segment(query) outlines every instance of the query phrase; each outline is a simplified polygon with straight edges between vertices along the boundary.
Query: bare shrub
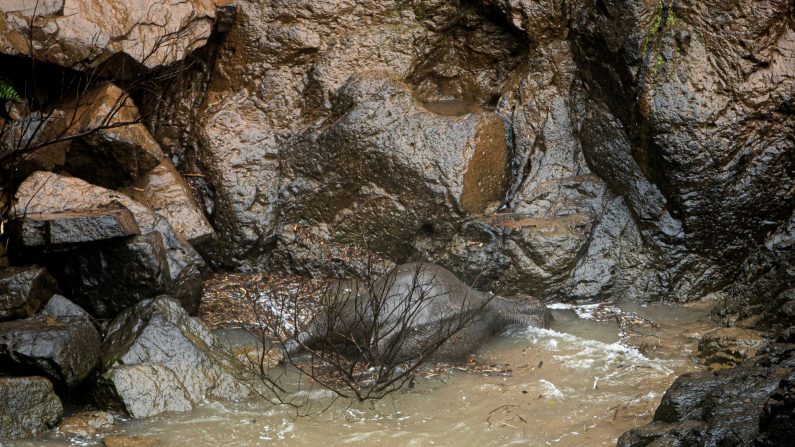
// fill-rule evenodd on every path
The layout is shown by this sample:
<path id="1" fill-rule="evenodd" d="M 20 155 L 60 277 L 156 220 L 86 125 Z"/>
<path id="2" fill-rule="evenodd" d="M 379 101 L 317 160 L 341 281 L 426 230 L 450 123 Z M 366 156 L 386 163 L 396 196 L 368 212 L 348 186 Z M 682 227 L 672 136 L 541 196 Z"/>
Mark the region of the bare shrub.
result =
<path id="1" fill-rule="evenodd" d="M 242 311 L 253 324 L 246 326 L 260 347 L 244 358 L 251 374 L 262 383 L 261 395 L 272 402 L 303 408 L 308 413 L 324 409 L 330 402 L 313 399 L 316 390 L 327 390 L 332 397 L 361 402 L 378 400 L 412 383 L 418 368 L 438 355 L 445 355 L 445 344 L 454 340 L 491 300 L 476 300 L 467 295 L 468 287 L 443 281 L 432 268 L 421 263 L 392 267 L 377 265 L 369 258 L 364 272 L 351 272 L 347 279 L 298 281 L 287 284 L 266 283 L 241 295 Z"/>

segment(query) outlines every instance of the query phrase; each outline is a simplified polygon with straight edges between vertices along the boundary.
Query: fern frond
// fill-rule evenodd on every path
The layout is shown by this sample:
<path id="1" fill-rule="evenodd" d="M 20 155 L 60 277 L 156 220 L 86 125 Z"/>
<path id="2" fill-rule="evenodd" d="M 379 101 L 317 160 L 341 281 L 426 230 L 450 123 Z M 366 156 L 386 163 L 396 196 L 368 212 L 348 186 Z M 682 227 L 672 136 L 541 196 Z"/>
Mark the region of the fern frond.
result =
<path id="1" fill-rule="evenodd" d="M 11 84 L 4 80 L 0 80 L 0 100 L 6 100 L 16 102 L 22 102 L 22 98 L 17 92 Z"/>

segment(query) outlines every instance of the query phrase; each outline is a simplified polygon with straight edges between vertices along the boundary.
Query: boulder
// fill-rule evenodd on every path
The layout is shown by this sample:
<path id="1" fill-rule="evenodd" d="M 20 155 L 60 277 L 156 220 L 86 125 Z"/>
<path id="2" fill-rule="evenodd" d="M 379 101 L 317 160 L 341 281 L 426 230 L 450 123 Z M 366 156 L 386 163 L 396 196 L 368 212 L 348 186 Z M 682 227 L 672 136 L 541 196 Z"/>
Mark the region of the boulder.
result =
<path id="1" fill-rule="evenodd" d="M 33 265 L 24 267 L 17 266 L 0 268 L 0 320 L 12 318 L 22 318 L 34 315 L 54 294 L 59 293 L 59 288 L 54 278 L 44 268 Z"/>
<path id="2" fill-rule="evenodd" d="M 16 221 L 17 240 L 26 247 L 37 247 L 50 245 L 84 243 L 140 234 L 138 226 L 131 212 L 125 208 L 119 206 L 115 208 L 68 211 L 57 213 L 28 214 Z"/>
<path id="3" fill-rule="evenodd" d="M 129 303 L 144 295 L 153 296 L 149 292 L 154 289 L 153 284 L 157 283 L 163 286 L 159 293 L 172 292 L 190 312 L 196 312 L 201 295 L 201 278 L 206 267 L 202 258 L 186 240 L 175 232 L 166 219 L 124 194 L 87 183 L 80 179 L 61 176 L 53 173 L 38 171 L 30 176 L 19 186 L 16 196 L 19 210 L 24 210 L 28 213 L 53 213 L 77 209 L 82 210 L 99 208 L 111 205 L 121 205 L 131 212 L 141 232 L 141 236 L 106 242 L 108 246 L 98 251 L 93 247 L 78 248 L 82 256 L 71 261 L 69 255 L 60 260 L 53 259 L 54 268 L 62 269 L 66 263 L 76 268 L 81 261 L 89 264 L 102 261 L 103 256 L 116 256 L 114 247 L 125 247 L 119 257 L 140 255 L 137 261 L 137 266 L 148 266 L 154 270 L 138 273 L 149 280 L 149 291 L 122 288 L 113 285 L 121 278 L 102 274 L 105 268 L 94 271 L 80 271 L 80 275 L 98 275 L 98 283 L 91 283 L 86 293 L 108 287 L 121 295 L 103 297 L 109 301 L 125 301 Z M 89 307 L 90 300 L 84 299 L 80 281 L 73 281 L 71 297 L 93 313 L 95 309 Z M 118 265 L 114 267 L 116 272 L 126 269 L 125 265 Z M 114 305 L 95 310 L 100 314 Z M 161 250 L 165 257 L 166 269 L 159 254 Z M 92 294 L 94 299 L 104 299 L 98 294 Z"/>
<path id="4" fill-rule="evenodd" d="M 108 436 L 103 439 L 103 445 L 106 447 L 157 447 L 161 445 L 160 441 L 157 438 L 149 436 L 137 436 L 115 435 L 113 436 Z"/>
<path id="5" fill-rule="evenodd" d="M 163 236 L 158 231 L 104 244 L 71 251 L 55 262 L 62 264 L 58 275 L 62 286 L 67 294 L 74 297 L 99 318 L 111 318 L 126 308 L 144 299 L 154 297 L 171 290 L 173 285 L 170 273 Z"/>
<path id="6" fill-rule="evenodd" d="M 158 144 L 141 122 L 140 114 L 129 95 L 119 88 L 108 82 L 57 105 L 53 111 L 46 113 L 36 112 L 21 120 L 12 123 L 9 132 L 24 132 L 25 136 L 32 139 L 29 143 L 23 143 L 20 147 L 44 145 L 43 147 L 21 155 L 10 162 L 13 166 L 4 166 L 20 181 L 37 170 L 62 171 L 95 184 L 111 188 L 131 184 L 134 180 L 159 164 L 164 156 Z M 30 129 L 36 129 L 42 127 L 31 134 Z M 46 144 L 54 140 L 55 144 Z"/>
<path id="7" fill-rule="evenodd" d="M 170 161 L 164 160 L 159 165 L 138 179 L 129 191 L 131 197 L 146 205 L 155 212 L 166 218 L 176 233 L 195 245 L 212 236 L 215 233 L 202 212 L 195 203 L 191 190 Z"/>
<path id="8" fill-rule="evenodd" d="M 207 0 L 192 0 L 188 2 L 172 2 L 160 0 L 127 1 L 110 3 L 94 0 L 83 0 L 72 2 L 61 0 L 49 0 L 41 2 L 13 2 L 4 4 L 0 16 L 0 52 L 13 55 L 30 55 L 30 47 L 35 49 L 32 55 L 36 59 L 91 73 L 103 73 L 110 76 L 124 78 L 181 60 L 189 53 L 205 44 L 211 33 L 215 15 L 214 2 Z M 28 41 L 31 34 L 33 41 Z"/>
<path id="9" fill-rule="evenodd" d="M 7 438 L 22 438 L 34 436 L 54 427 L 63 412 L 62 404 L 54 392 L 52 384 L 46 379 L 42 377 L 0 377 L 0 429 L 0 439 Z"/>
<path id="10" fill-rule="evenodd" d="M 164 412 L 185 412 L 193 409 L 193 402 L 188 395 L 179 378 L 173 371 L 160 364 L 143 363 L 145 364 L 121 365 L 103 375 L 99 384 L 103 389 L 102 402 L 110 408 L 123 412 L 133 418 L 143 418 L 155 416 Z"/>
<path id="11" fill-rule="evenodd" d="M 98 322 L 82 308 L 61 295 L 56 295 L 52 296 L 45 306 L 40 312 L 39 315 L 53 317 L 77 317 L 82 318 L 92 323 L 96 328 L 100 328 Z"/>
<path id="12" fill-rule="evenodd" d="M 680 376 L 665 393 L 651 423 L 629 431 L 621 436 L 617 445 L 621 447 L 637 447 L 649 445 L 776 445 L 767 443 L 753 443 L 776 439 L 779 434 L 771 431 L 772 426 L 785 427 L 792 424 L 792 415 L 778 412 L 787 405 L 785 396 L 795 363 L 795 345 L 769 345 L 759 357 L 728 369 L 690 373 Z"/>
<path id="13" fill-rule="evenodd" d="M 86 379 L 98 364 L 101 353 L 101 337 L 91 322 L 83 317 L 57 317 L 41 315 L 29 318 L 0 323 L 0 369 L 10 372 L 26 371 L 48 376 L 59 383 L 71 388 L 76 386 Z"/>
<path id="14" fill-rule="evenodd" d="M 98 401 L 105 407 L 123 410 L 132 417 L 148 417 L 167 411 L 186 411 L 205 399 L 239 399 L 249 395 L 249 389 L 237 379 L 235 363 L 216 347 L 216 340 L 204 325 L 188 316 L 176 301 L 168 297 L 159 297 L 142 301 L 118 315 L 108 326 L 102 363 L 103 371 L 98 384 Z"/>

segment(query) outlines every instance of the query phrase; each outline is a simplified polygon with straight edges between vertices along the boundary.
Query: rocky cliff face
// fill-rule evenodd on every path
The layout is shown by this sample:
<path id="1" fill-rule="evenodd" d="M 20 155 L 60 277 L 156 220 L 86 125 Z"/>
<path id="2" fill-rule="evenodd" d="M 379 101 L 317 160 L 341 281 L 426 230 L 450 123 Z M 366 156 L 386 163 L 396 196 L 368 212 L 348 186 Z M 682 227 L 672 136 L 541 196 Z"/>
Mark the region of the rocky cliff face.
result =
<path id="1" fill-rule="evenodd" d="M 795 234 L 795 8 L 790 0 L 686 1 L 673 0 L 222 0 L 75 2 L 0 1 L 0 170 L 0 209 L 9 223 L 0 254 L 7 289 L 0 298 L 0 319 L 47 319 L 37 313 L 53 294 L 61 290 L 95 317 L 105 318 L 169 293 L 191 312 L 196 308 L 202 274 L 206 267 L 337 275 L 371 253 L 397 264 L 418 256 L 445 266 L 480 289 L 563 301 L 616 299 L 689 301 L 717 293 L 725 298 L 718 312 L 734 324 L 771 329 L 782 342 L 792 341 L 792 315 L 779 313 L 795 280 L 792 257 Z M 171 375 L 152 365 L 134 369 L 145 376 Z M 41 146 L 17 156 L 14 149 Z M 26 101 L 14 100 L 13 87 Z"/>
<path id="2" fill-rule="evenodd" d="M 728 6 L 720 2 L 599 1 L 595 2 L 452 1 L 336 2 L 308 1 L 237 2 L 234 23 L 218 41 L 205 91 L 177 92 L 193 98 L 191 133 L 170 149 L 206 173 L 205 204 L 219 233 L 213 258 L 216 263 L 246 268 L 299 268 L 287 261 L 298 228 L 321 242 L 364 245 L 397 262 L 422 252 L 483 287 L 505 293 L 521 291 L 552 299 L 592 299 L 628 296 L 645 299 L 692 300 L 736 282 L 742 261 L 759 248 L 765 237 L 784 224 L 793 210 L 793 100 L 791 6 L 787 1 L 749 2 Z M 176 117 L 154 126 L 162 141 Z"/>

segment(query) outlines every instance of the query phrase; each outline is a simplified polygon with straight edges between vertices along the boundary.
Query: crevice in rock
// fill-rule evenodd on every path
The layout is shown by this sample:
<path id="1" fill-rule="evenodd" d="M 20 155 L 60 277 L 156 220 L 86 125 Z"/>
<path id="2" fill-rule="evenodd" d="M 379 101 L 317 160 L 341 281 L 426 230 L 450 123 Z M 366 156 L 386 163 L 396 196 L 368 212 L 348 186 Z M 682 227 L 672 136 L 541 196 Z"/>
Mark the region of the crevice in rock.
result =
<path id="1" fill-rule="evenodd" d="M 440 108 L 443 114 L 455 115 L 472 107 L 494 108 L 502 95 L 514 71 L 521 66 L 527 55 L 529 46 L 526 37 L 512 27 L 503 13 L 497 7 L 482 5 L 480 1 L 467 0 L 461 2 L 458 10 L 460 15 L 447 23 L 444 28 L 418 47 L 420 54 L 405 80 L 413 87 L 419 100 L 430 105 L 428 109 Z M 454 103 L 457 107 L 447 107 Z"/>

